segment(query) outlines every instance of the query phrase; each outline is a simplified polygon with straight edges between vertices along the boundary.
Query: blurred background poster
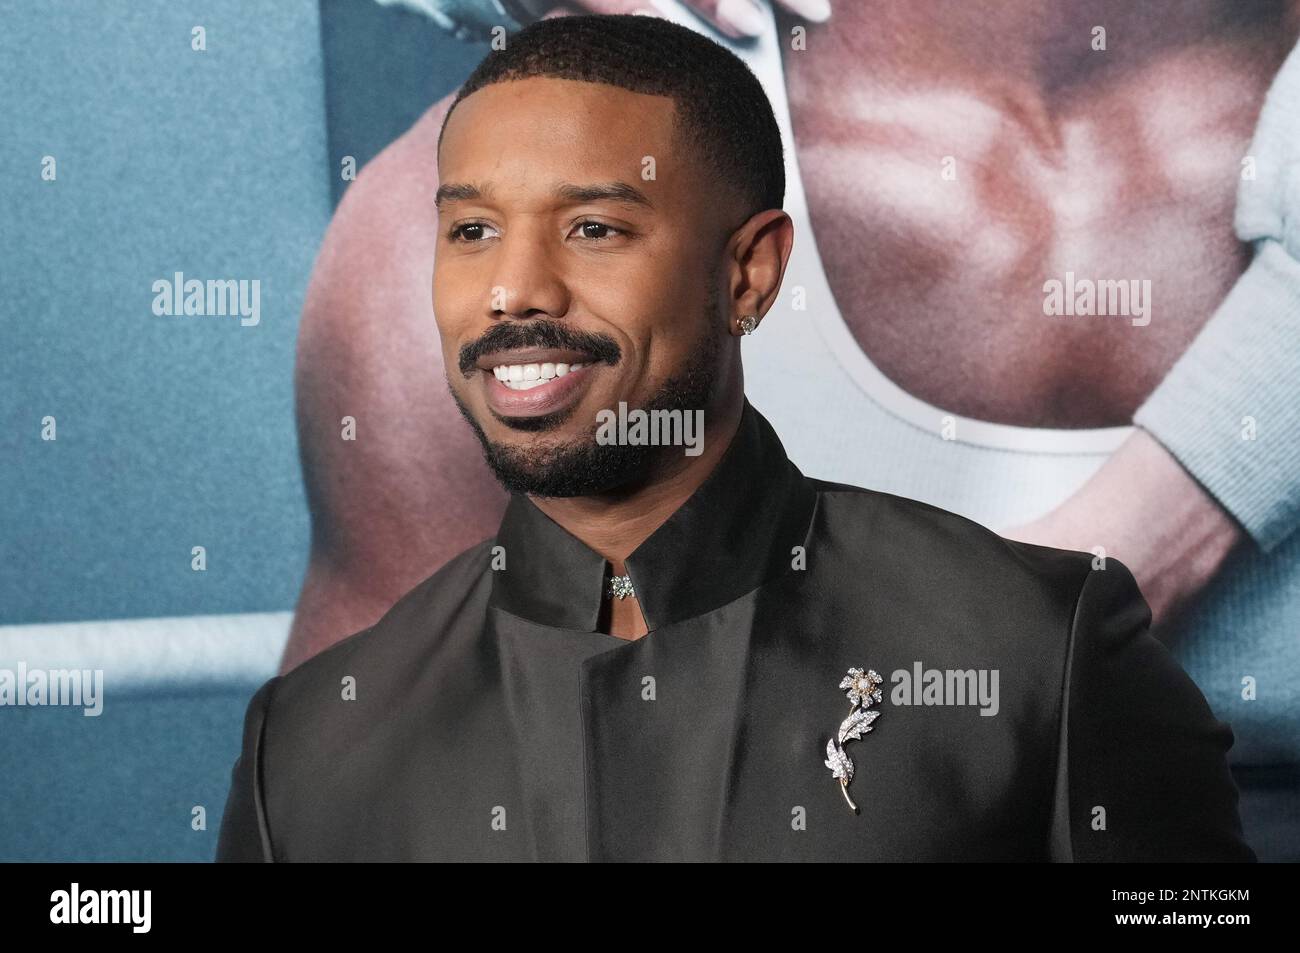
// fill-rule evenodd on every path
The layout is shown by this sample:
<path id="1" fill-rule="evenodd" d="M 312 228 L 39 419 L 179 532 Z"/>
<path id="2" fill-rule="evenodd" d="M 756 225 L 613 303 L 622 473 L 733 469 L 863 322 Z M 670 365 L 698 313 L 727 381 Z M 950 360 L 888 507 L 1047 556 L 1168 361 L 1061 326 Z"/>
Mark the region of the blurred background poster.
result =
<path id="1" fill-rule="evenodd" d="M 211 860 L 249 697 L 267 678 L 361 628 L 455 554 L 493 533 L 505 503 L 447 393 L 430 302 L 438 125 L 449 98 L 491 47 L 491 27 L 551 11 L 552 3 L 479 0 L 0 3 L 2 259 L 0 270 L 0 763 L 0 860 Z M 1300 859 L 1300 459 L 1300 77 L 1298 4 L 1273 0 L 1009 2 L 830 0 L 828 17 L 814 0 L 646 1 L 645 7 L 709 35 L 744 58 L 768 89 L 786 144 L 788 210 L 798 235 L 780 299 L 745 349 L 747 391 L 805 474 L 924 500 L 1019 538 L 1088 551 L 1100 544 L 1134 570 L 1154 611 L 1156 630 L 1237 737 L 1231 758 L 1248 840 L 1263 860 Z M 79 704 L 41 702 L 26 688 L 63 670 L 78 673 Z M 557 12 L 629 12 L 632 4 L 589 0 Z M 343 454 L 337 439 L 346 415 L 364 436 Z"/>

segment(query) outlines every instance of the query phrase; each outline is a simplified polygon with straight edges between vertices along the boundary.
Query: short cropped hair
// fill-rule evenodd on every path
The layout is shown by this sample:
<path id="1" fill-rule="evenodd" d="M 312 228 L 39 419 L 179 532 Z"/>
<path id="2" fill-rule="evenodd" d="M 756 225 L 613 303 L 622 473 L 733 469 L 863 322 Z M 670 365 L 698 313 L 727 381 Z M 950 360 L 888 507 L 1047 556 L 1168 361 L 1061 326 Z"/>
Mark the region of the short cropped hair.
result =
<path id="1" fill-rule="evenodd" d="M 730 50 L 689 28 L 652 15 L 572 15 L 539 20 L 509 37 L 504 49 L 488 53 L 462 85 L 445 116 L 438 140 L 439 153 L 447 122 L 457 105 L 472 93 L 491 84 L 533 77 L 549 77 L 608 84 L 638 93 L 670 97 L 674 103 L 677 142 L 694 151 L 700 162 L 733 187 L 744 205 L 745 220 L 761 211 L 783 207 L 785 184 L 784 154 L 780 131 L 764 89 L 749 67 Z"/>

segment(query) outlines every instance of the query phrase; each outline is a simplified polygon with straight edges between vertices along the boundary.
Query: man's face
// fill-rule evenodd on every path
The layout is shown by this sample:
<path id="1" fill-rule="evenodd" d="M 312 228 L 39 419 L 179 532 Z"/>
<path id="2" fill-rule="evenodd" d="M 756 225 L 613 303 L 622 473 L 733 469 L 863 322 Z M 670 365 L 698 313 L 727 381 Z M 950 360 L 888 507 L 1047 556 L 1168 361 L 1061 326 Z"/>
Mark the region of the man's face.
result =
<path id="1" fill-rule="evenodd" d="M 531 78 L 486 86 L 460 102 L 447 123 L 440 155 L 439 232 L 433 277 L 433 303 L 452 395 L 482 442 L 488 462 L 507 489 L 545 496 L 576 496 L 612 490 L 647 476 L 657 454 L 674 448 L 602 445 L 596 443 L 597 411 L 627 409 L 709 409 L 718 376 L 730 367 L 736 349 L 722 347 L 729 328 L 718 279 L 725 206 L 695 163 L 673 140 L 673 101 L 606 85 L 548 78 Z"/>

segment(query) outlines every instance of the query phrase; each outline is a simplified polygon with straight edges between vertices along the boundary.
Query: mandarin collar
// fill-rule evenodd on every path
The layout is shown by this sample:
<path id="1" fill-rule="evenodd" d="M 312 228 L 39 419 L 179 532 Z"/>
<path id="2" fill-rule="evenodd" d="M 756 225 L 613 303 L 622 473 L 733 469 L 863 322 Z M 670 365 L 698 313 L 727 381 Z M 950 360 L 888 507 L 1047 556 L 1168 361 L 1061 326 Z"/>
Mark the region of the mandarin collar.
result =
<path id="1" fill-rule="evenodd" d="M 624 561 L 649 631 L 707 612 L 735 600 L 791 567 L 794 546 L 805 545 L 816 497 L 815 490 L 787 455 L 772 426 L 745 397 L 740 424 L 724 455 L 696 491 Z M 546 626 L 596 632 L 612 567 L 607 560 L 541 511 L 526 495 L 513 493 L 494 541 L 505 550 L 506 568 L 494 571 L 490 605 Z"/>

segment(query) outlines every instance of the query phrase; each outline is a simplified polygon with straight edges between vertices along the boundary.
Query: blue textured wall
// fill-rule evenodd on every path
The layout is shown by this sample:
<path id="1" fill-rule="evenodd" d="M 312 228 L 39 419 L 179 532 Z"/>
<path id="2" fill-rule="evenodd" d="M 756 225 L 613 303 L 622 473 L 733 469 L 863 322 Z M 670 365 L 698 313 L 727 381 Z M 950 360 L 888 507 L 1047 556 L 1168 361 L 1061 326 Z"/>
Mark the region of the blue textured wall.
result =
<path id="1" fill-rule="evenodd" d="M 234 766 L 239 753 L 244 712 L 256 685 L 232 684 L 225 688 L 113 695 L 97 717 L 85 717 L 80 708 L 23 708 L 4 711 L 4 730 L 0 732 L 0 764 L 5 765 L 0 814 L 0 861 L 212 861 Z M 206 824 L 195 830 L 195 807 L 203 807 Z"/>
<path id="2" fill-rule="evenodd" d="M 292 382 L 294 345 L 304 289 L 331 210 L 318 8 L 314 0 L 219 4 L 188 2 L 5 2 L 0 2 L 0 168 L 0 399 L 0 624 L 291 609 L 305 569 L 309 525 L 297 459 Z M 177 271 L 194 278 L 260 280 L 260 324 L 244 327 L 237 316 L 155 316 L 152 283 Z M 207 572 L 190 570 L 190 549 L 207 547 Z M 58 441 L 41 441 L 41 419 L 56 417 Z M 206 27 L 206 52 L 191 50 L 191 29 Z M 57 160 L 57 181 L 42 181 L 42 157 Z"/>

